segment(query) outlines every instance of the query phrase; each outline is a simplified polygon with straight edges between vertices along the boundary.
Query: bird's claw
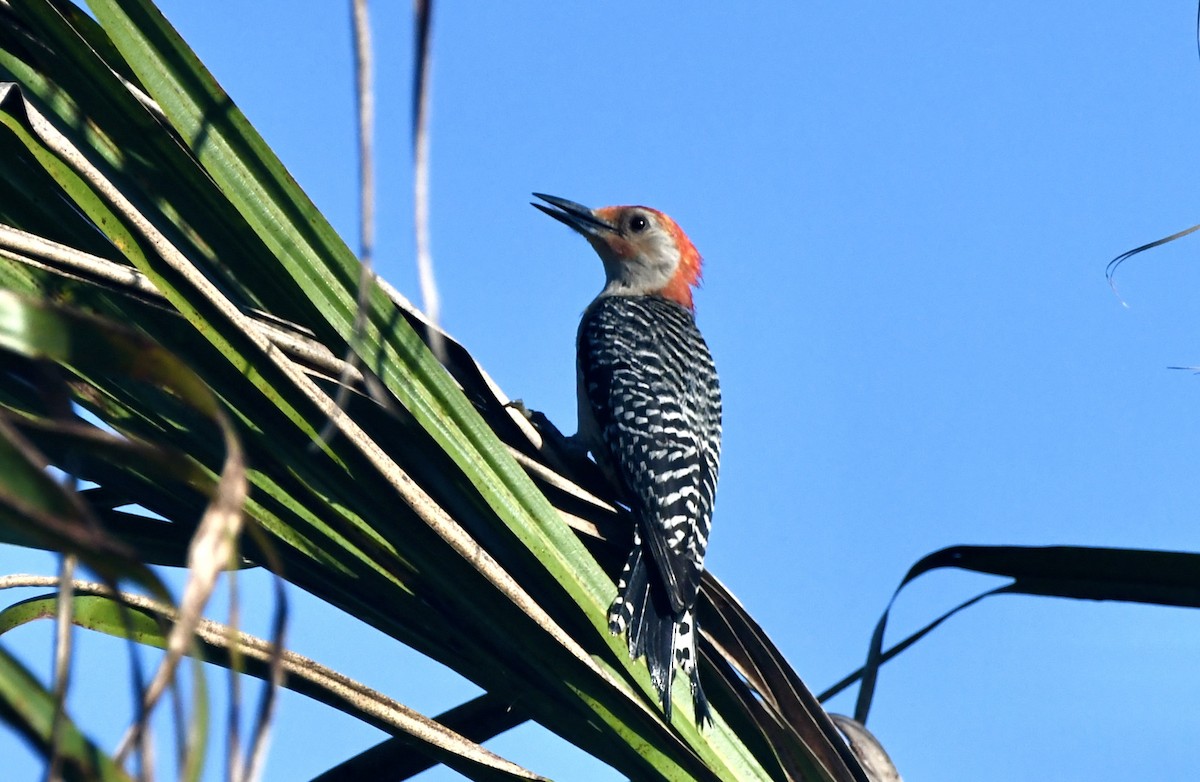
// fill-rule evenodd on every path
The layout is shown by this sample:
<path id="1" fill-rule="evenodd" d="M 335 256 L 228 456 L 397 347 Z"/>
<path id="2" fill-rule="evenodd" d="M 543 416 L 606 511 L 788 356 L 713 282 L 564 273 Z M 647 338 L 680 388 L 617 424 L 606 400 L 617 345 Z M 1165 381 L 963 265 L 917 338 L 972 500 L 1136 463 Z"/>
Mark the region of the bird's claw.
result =
<path id="1" fill-rule="evenodd" d="M 575 436 L 566 436 L 556 427 L 544 413 L 528 408 L 521 399 L 509 401 L 505 406 L 515 411 L 524 417 L 542 437 L 541 450 L 551 452 L 568 462 L 589 461 L 587 457 L 587 447 Z"/>
<path id="2" fill-rule="evenodd" d="M 541 414 L 528 408 L 521 399 L 516 399 L 505 402 L 504 407 L 515 411 L 520 414 L 529 421 L 534 422 L 534 416 Z"/>

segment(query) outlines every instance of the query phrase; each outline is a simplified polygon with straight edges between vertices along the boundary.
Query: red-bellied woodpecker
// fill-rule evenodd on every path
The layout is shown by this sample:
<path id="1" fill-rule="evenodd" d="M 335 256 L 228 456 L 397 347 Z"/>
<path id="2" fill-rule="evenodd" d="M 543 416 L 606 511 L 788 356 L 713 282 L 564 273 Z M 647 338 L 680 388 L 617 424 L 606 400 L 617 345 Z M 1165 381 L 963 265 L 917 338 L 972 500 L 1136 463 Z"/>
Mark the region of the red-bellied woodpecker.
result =
<path id="1" fill-rule="evenodd" d="M 554 208 L 532 204 L 585 236 L 603 261 L 607 283 L 583 314 L 576 341 L 579 424 L 576 444 L 589 450 L 602 469 L 620 490 L 636 522 L 632 550 L 619 579 L 618 594 L 607 614 L 612 633 L 626 632 L 631 657 L 644 656 L 668 721 L 671 716 L 670 692 L 676 664 L 689 676 L 697 724 L 711 719 L 698 676 L 696 606 L 718 475 L 721 433 L 721 394 L 711 354 L 695 323 L 691 289 L 699 282 L 702 259 L 675 221 L 656 210 L 640 206 L 605 207 L 593 210 L 565 199 L 534 193 Z"/>

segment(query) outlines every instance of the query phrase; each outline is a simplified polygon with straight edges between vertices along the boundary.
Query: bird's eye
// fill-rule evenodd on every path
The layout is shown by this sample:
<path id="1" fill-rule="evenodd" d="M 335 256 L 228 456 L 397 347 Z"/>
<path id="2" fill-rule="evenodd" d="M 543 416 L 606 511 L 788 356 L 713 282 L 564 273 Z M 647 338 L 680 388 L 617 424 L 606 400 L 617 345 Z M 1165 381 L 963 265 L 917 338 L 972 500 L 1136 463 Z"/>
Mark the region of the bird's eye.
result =
<path id="1" fill-rule="evenodd" d="M 629 225 L 630 230 L 635 233 L 639 233 L 646 229 L 648 224 L 646 218 L 640 215 L 636 215 L 631 218 Z"/>

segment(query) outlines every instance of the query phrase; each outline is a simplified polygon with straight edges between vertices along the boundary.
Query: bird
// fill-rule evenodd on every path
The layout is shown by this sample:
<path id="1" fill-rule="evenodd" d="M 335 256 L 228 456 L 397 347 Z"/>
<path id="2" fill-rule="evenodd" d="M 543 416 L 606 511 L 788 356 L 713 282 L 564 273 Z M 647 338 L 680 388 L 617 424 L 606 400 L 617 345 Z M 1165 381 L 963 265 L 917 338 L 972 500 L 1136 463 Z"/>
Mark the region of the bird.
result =
<path id="1" fill-rule="evenodd" d="M 602 291 L 585 309 L 577 333 L 578 432 L 569 439 L 577 452 L 585 449 L 616 488 L 633 519 L 632 548 L 617 581 L 617 595 L 606 614 L 610 633 L 626 635 L 631 659 L 644 657 L 667 722 L 672 718 L 671 687 L 677 667 L 689 678 L 696 725 L 713 722 L 698 671 L 696 608 L 710 530 L 720 462 L 723 403 L 717 374 L 710 350 L 696 325 L 693 291 L 701 281 L 702 258 L 683 230 L 668 215 L 646 206 L 612 206 L 593 209 L 559 197 L 536 193 L 532 205 L 585 237 L 601 259 L 606 277 Z"/>

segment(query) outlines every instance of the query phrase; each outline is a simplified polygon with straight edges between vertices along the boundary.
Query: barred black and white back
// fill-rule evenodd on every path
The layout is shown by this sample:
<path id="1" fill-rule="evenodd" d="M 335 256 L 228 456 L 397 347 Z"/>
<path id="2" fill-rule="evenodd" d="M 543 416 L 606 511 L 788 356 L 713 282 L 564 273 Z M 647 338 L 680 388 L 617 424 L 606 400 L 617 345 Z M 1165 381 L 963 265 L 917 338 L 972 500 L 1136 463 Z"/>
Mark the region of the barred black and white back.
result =
<path id="1" fill-rule="evenodd" d="M 689 676 L 698 724 L 710 718 L 697 670 L 695 607 L 709 534 L 719 466 L 721 431 L 721 396 L 714 364 L 689 308 L 660 296 L 602 295 L 585 312 L 578 334 L 580 433 L 600 465 L 621 488 L 636 522 L 633 548 L 619 580 L 617 597 L 607 614 L 611 632 L 626 632 L 631 657 L 645 657 L 668 720 L 671 713 L 670 690 L 676 664 Z"/>

